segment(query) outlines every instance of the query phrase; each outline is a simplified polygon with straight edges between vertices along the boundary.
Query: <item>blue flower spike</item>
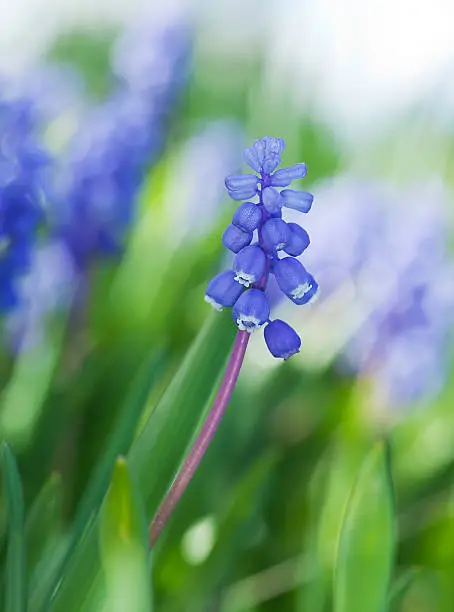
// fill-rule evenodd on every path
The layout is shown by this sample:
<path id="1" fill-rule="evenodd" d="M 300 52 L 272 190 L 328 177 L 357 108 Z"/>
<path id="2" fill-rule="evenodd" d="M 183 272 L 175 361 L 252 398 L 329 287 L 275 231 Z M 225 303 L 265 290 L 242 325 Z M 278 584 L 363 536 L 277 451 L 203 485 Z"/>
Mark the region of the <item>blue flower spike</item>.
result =
<path id="1" fill-rule="evenodd" d="M 240 331 L 251 332 L 265 325 L 265 341 L 270 352 L 276 358 L 287 359 L 300 351 L 301 340 L 296 331 L 281 319 L 270 320 L 270 303 L 265 293 L 270 273 L 274 275 L 280 290 L 297 305 L 305 304 L 312 300 L 317 292 L 318 284 L 297 258 L 309 247 L 310 241 L 307 231 L 295 223 L 286 223 L 282 217 L 286 207 L 306 214 L 311 208 L 314 196 L 307 192 L 280 188 L 287 187 L 295 180 L 303 179 L 307 174 L 306 164 L 302 163 L 277 170 L 286 144 L 282 138 L 265 137 L 257 140 L 243 152 L 243 160 L 258 174 L 231 175 L 224 180 L 229 196 L 236 201 L 258 197 L 258 202 L 243 202 L 233 215 L 232 222 L 224 232 L 222 239 L 223 245 L 236 254 L 232 270 L 222 272 L 212 279 L 207 287 L 205 300 L 220 311 L 225 307 L 232 307 L 232 316 Z M 289 256 L 282 257 L 282 250 Z"/>

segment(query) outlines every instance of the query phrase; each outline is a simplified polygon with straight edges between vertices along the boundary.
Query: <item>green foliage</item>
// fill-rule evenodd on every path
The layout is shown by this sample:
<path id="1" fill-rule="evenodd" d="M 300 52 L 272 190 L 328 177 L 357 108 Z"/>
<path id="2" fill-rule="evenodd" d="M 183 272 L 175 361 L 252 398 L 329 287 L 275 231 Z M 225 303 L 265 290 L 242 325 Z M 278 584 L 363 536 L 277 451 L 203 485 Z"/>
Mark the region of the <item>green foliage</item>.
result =
<path id="1" fill-rule="evenodd" d="M 3 441 L 0 448 L 0 457 L 3 479 L 8 527 L 7 532 L 7 551 L 4 584 L 4 594 L 5 598 L 4 605 L 5 612 L 25 612 L 26 608 L 25 550 L 24 517 L 24 510 L 22 489 L 15 457 L 7 443 Z"/>
<path id="2" fill-rule="evenodd" d="M 388 601 L 388 612 L 399 612 L 407 594 L 411 588 L 421 571 L 414 569 L 409 569 L 402 573 L 402 574 L 394 583 L 390 591 Z"/>
<path id="3" fill-rule="evenodd" d="M 394 559 L 395 536 L 393 495 L 390 479 L 386 448 L 383 443 L 378 443 L 367 456 L 361 469 L 346 508 L 341 530 L 335 571 L 334 594 L 334 612 L 358 612 L 365 610 L 372 612 L 384 612 L 387 599 L 388 587 Z"/>
<path id="4" fill-rule="evenodd" d="M 151 589 L 149 579 L 149 556 L 146 519 L 139 495 L 129 473 L 126 460 L 120 457 L 116 462 L 111 484 L 101 511 L 100 528 L 100 542 L 101 560 L 106 586 L 106 597 L 103 609 L 115 612 L 127 609 L 133 612 L 151 612 Z"/>

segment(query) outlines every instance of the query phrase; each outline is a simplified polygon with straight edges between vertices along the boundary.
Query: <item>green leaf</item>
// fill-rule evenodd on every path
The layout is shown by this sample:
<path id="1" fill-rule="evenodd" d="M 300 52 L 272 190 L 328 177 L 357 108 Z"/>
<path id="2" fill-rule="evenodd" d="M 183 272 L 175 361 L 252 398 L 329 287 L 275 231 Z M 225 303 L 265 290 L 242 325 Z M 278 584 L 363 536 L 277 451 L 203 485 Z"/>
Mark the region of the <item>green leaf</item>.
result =
<path id="1" fill-rule="evenodd" d="M 13 444 L 15 449 L 24 449 L 30 444 L 42 414 L 48 392 L 59 360 L 66 327 L 66 315 L 56 319 L 46 335 L 45 339 L 36 346 L 20 353 L 15 363 L 11 378 L 0 394 L 0 439 L 7 439 Z"/>
<path id="2" fill-rule="evenodd" d="M 212 314 L 185 358 L 177 374 L 167 389 L 133 445 L 128 457 L 128 464 L 138 483 L 141 496 L 144 501 L 148 522 L 153 517 L 161 501 L 185 455 L 188 446 L 196 432 L 232 346 L 236 331 L 229 312 Z M 96 524 L 91 524 L 73 557 L 70 566 L 63 577 L 53 601 L 52 610 L 59 612 L 80 612 L 87 594 L 100 588 L 100 566 L 96 543 Z M 97 602 L 97 595 L 89 595 Z M 160 466 L 152 470 L 150 466 Z"/>
<path id="3" fill-rule="evenodd" d="M 128 451 L 133 440 L 136 428 L 152 387 L 157 378 L 161 356 L 153 352 L 139 372 L 115 424 L 112 434 L 109 439 L 100 460 L 93 471 L 92 477 L 79 504 L 74 522 L 75 540 L 77 541 L 98 509 L 108 486 L 109 477 L 118 455 Z"/>
<path id="4" fill-rule="evenodd" d="M 54 544 L 55 539 L 59 534 L 61 529 L 62 509 L 62 482 L 59 473 L 53 473 L 36 498 L 27 516 L 25 527 L 25 535 L 27 555 L 26 564 L 27 575 L 30 580 L 32 574 L 37 566 L 43 555 L 45 550 Z"/>
<path id="5" fill-rule="evenodd" d="M 21 483 L 16 461 L 10 447 L 6 442 L 2 442 L 0 448 L 0 456 L 3 475 L 7 511 L 8 531 L 8 541 L 6 565 L 5 604 L 5 612 L 25 612 L 26 608 L 25 552 L 24 523 L 24 507 Z"/>
<path id="6" fill-rule="evenodd" d="M 360 471 L 346 509 L 341 532 L 335 571 L 334 594 L 334 612 L 384 612 L 387 600 L 388 588 L 394 555 L 395 539 L 394 510 L 393 494 L 390 479 L 386 446 L 379 442 L 367 456 Z"/>
<path id="7" fill-rule="evenodd" d="M 129 455 L 131 469 L 138 479 L 141 494 L 145 501 L 148 517 L 152 518 L 184 457 L 188 446 L 196 432 L 207 407 L 208 402 L 222 372 L 233 344 L 236 328 L 232 323 L 230 312 L 212 314 L 185 358 L 178 372 L 134 444 Z M 150 465 L 159 465 L 159 469 L 150 471 Z"/>
<path id="8" fill-rule="evenodd" d="M 328 484 L 332 457 L 330 453 L 322 457 L 314 471 L 308 489 L 308 512 L 307 529 L 303 544 L 302 557 L 303 561 L 299 565 L 299 586 L 296 593 L 296 603 L 295 608 L 296 612 L 303 612 L 307 610 L 314 612 L 324 612 L 331 585 L 329 579 L 330 573 L 322 556 L 320 548 L 319 535 L 320 518 L 321 509 L 325 507 L 329 495 Z M 307 564 L 304 552 L 308 558 Z"/>
<path id="9" fill-rule="evenodd" d="M 32 611 L 37 610 L 47 609 L 53 592 L 62 579 L 71 561 L 76 548 L 83 550 L 88 546 L 84 559 L 85 566 L 83 570 L 83 574 L 95 573 L 99 564 L 96 545 L 96 540 L 92 531 L 92 541 L 87 540 L 83 533 L 92 525 L 108 486 L 110 475 L 118 455 L 127 452 L 131 444 L 140 416 L 158 372 L 160 355 L 153 351 L 152 355 L 146 360 L 136 377 L 122 409 L 119 414 L 110 437 L 98 463 L 95 467 L 90 480 L 79 503 L 74 520 L 70 539 L 66 551 L 57 567 L 52 583 L 48 586 L 44 583 L 38 584 L 31 596 L 30 607 Z"/>
<path id="10" fill-rule="evenodd" d="M 408 592 L 420 574 L 422 570 L 414 568 L 411 568 L 403 573 L 395 582 L 391 589 L 389 596 L 388 612 L 400 612 L 402 604 Z"/>
<path id="11" fill-rule="evenodd" d="M 427 408 L 419 410 L 415 409 L 409 412 L 408 417 L 404 419 L 392 430 L 391 437 L 393 452 L 393 476 L 401 496 L 410 497 L 422 486 L 431 479 L 435 478 L 443 472 L 452 460 L 452 451 L 454 443 L 454 413 L 452 406 L 454 399 L 454 377 L 452 376 L 441 393 Z"/>
<path id="12" fill-rule="evenodd" d="M 147 525 L 141 501 L 130 475 L 125 458 L 119 458 L 115 466 L 112 483 L 103 505 L 100 522 L 100 541 L 101 559 L 105 581 L 105 602 L 103 609 L 110 612 L 122 612 L 126 610 L 133 612 L 151 612 L 151 579 L 149 573 Z"/>

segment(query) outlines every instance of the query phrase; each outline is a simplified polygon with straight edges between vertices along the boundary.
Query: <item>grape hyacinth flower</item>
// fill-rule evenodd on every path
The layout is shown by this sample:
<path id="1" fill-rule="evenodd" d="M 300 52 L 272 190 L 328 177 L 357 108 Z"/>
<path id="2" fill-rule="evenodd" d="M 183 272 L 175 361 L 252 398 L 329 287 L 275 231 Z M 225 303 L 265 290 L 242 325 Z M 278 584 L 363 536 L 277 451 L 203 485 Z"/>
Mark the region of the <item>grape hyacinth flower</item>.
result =
<path id="1" fill-rule="evenodd" d="M 233 305 L 232 316 L 239 329 L 251 332 L 266 325 L 271 328 L 265 332 L 265 341 L 272 355 L 279 358 L 287 359 L 300 350 L 301 341 L 297 333 L 288 325 L 282 321 L 271 322 L 269 318 L 270 304 L 265 292 L 270 274 L 274 275 L 281 291 L 293 302 L 299 305 L 308 303 L 317 293 L 318 285 L 314 278 L 296 258 L 309 246 L 309 237 L 306 231 L 295 223 L 287 224 L 282 218 L 282 208 L 287 207 L 306 214 L 311 208 L 313 197 L 310 193 L 291 189 L 276 189 L 289 186 L 292 181 L 306 177 L 307 171 L 306 165 L 302 163 L 278 170 L 285 144 L 281 138 L 264 137 L 245 150 L 243 159 L 257 174 L 232 175 L 225 178 L 225 186 L 231 198 L 236 201 L 258 197 L 258 202 L 247 201 L 241 204 L 232 217 L 232 222 L 225 231 L 222 238 L 223 245 L 236 254 L 233 264 L 233 274 L 219 275 L 208 284 L 205 300 L 218 309 Z M 236 289 L 238 293 L 235 303 L 231 304 Z M 252 243 L 254 232 L 258 235 L 256 242 Z"/>
<path id="2" fill-rule="evenodd" d="M 319 185 L 317 191 L 323 214 L 317 209 L 307 222 L 314 245 L 306 259 L 324 286 L 324 298 L 314 313 L 314 325 L 309 324 L 309 337 L 313 333 L 317 353 L 321 354 L 324 330 L 327 338 L 336 337 L 336 344 L 325 352 L 330 360 L 336 357 L 339 367 L 370 380 L 374 398 L 380 406 L 402 406 L 431 397 L 441 389 L 447 373 L 450 331 L 454 323 L 454 269 L 449 253 L 447 204 L 448 194 L 442 182 L 434 180 L 400 189 L 380 182 L 358 180 L 348 177 L 339 177 Z"/>
<path id="3" fill-rule="evenodd" d="M 189 26 L 177 18 L 176 23 L 154 24 L 146 21 L 126 31 L 116 44 L 112 56 L 113 69 L 118 77 L 117 87 L 108 99 L 88 111 L 77 133 L 69 144 L 61 181 L 57 188 L 61 204 L 56 221 L 59 236 L 64 240 L 78 268 L 84 271 L 94 259 L 121 253 L 127 232 L 134 218 L 137 195 L 146 173 L 147 167 L 155 161 L 164 144 L 167 117 L 174 107 L 179 92 L 185 81 L 189 54 Z"/>
<path id="4" fill-rule="evenodd" d="M 220 423 L 239 375 L 246 351 L 251 332 L 265 326 L 265 341 L 270 352 L 276 358 L 287 359 L 300 350 L 301 340 L 296 331 L 287 323 L 279 319 L 270 320 L 270 301 L 265 292 L 270 274 L 274 275 L 281 290 L 292 302 L 299 304 L 307 303 L 315 295 L 318 285 L 300 262 L 291 256 L 280 258 L 281 251 L 300 254 L 310 244 L 306 232 L 296 224 L 288 225 L 281 219 L 282 210 L 288 200 L 295 209 L 295 201 L 303 212 L 308 212 L 313 198 L 309 193 L 286 190 L 286 196 L 275 187 L 287 187 L 294 180 L 306 177 L 306 164 L 298 164 L 277 171 L 285 145 L 281 138 L 264 137 L 244 151 L 244 160 L 258 174 L 229 176 L 224 180 L 227 190 L 232 199 L 239 200 L 257 197 L 259 202 L 243 202 L 233 215 L 232 222 L 223 236 L 223 244 L 236 254 L 232 270 L 225 270 L 209 281 L 204 299 L 217 310 L 232 307 L 232 316 L 239 330 L 221 383 L 211 408 L 178 474 L 158 510 L 149 528 L 150 546 L 154 545 L 202 459 Z M 257 236 L 256 242 L 250 244 L 253 235 Z M 246 244 L 241 249 L 241 240 Z"/>
<path id="5" fill-rule="evenodd" d="M 29 269 L 36 240 L 36 232 L 44 217 L 44 180 L 43 171 L 50 161 L 49 157 L 37 142 L 34 135 L 35 123 L 35 108 L 29 99 L 0 99 L 0 131 L 1 135 L 0 154 L 0 313 L 11 311 L 18 303 L 18 281 Z"/>

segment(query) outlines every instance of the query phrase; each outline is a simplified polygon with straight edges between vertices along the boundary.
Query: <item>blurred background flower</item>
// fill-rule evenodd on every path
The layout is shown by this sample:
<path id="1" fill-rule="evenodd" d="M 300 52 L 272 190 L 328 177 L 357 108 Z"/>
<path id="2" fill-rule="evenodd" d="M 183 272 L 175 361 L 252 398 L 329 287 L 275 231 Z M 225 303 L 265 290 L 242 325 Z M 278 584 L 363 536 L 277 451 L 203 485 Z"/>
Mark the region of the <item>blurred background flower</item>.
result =
<path id="1" fill-rule="evenodd" d="M 452 262 L 449 251 L 449 195 L 443 183 L 435 178 L 405 188 L 343 176 L 318 185 L 317 207 L 308 218 L 308 229 L 313 239 L 305 259 L 318 276 L 323 292 L 308 324 L 314 358 L 335 360 L 351 371 L 373 379 L 379 403 L 397 406 L 435 394 L 441 389 L 449 368 L 454 291 Z M 323 336 L 327 341 L 324 353 Z"/>

